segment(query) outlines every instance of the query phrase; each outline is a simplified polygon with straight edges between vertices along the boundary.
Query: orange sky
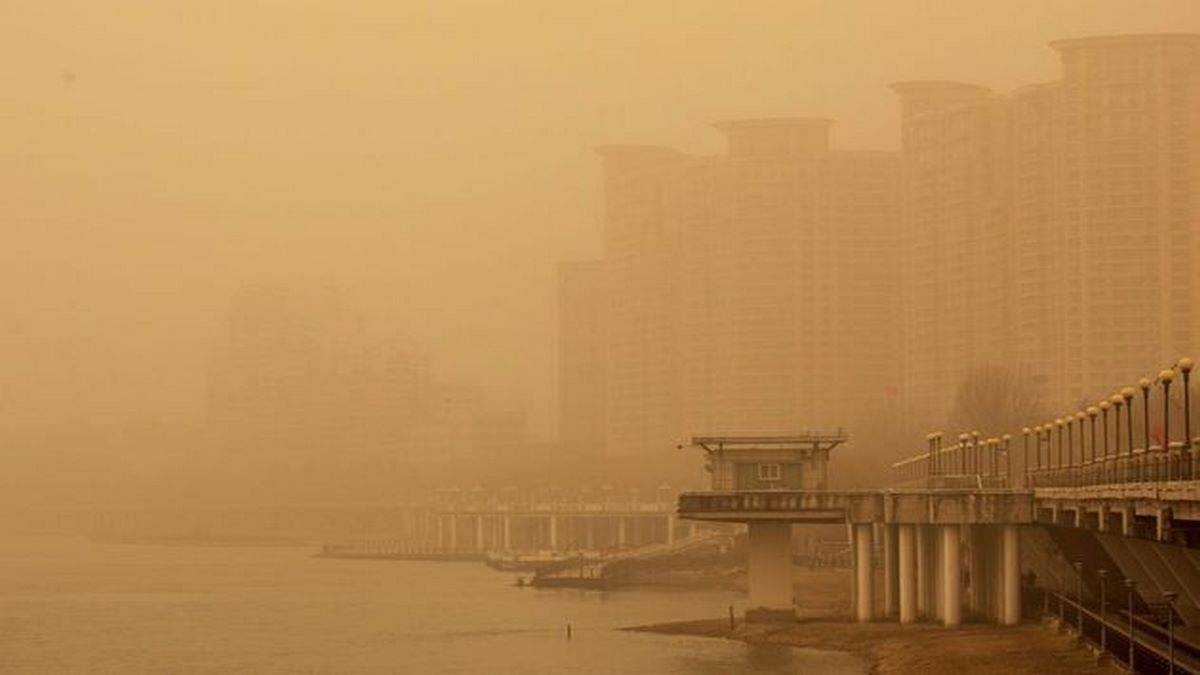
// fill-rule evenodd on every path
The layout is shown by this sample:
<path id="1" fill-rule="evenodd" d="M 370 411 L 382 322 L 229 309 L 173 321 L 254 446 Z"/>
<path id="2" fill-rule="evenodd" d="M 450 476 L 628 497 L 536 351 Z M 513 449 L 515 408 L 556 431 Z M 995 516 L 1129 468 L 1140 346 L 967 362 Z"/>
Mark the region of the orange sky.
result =
<path id="1" fill-rule="evenodd" d="M 810 114 L 836 117 L 835 140 L 843 145 L 895 147 L 897 120 L 888 82 L 922 78 L 966 79 L 1005 89 L 1057 75 L 1049 39 L 1110 32 L 1200 32 L 1200 3 L 1111 0 L 1025 2 L 853 0 L 822 2 L 486 2 L 127 0 L 4 0 L 0 10 L 0 225 L 5 236 L 0 252 L 1 384 L 16 395 L 0 406 L 0 425 L 65 415 L 102 424 L 145 415 L 182 419 L 200 416 L 207 350 L 220 338 L 228 294 L 249 279 L 299 276 L 335 282 L 363 307 L 374 332 L 411 334 L 435 354 L 442 372 L 484 382 L 491 392 L 528 409 L 538 432 L 553 433 L 554 266 L 557 260 L 598 255 L 598 168 L 589 147 L 608 142 L 662 142 L 700 153 L 720 150 L 708 122 L 727 117 Z"/>

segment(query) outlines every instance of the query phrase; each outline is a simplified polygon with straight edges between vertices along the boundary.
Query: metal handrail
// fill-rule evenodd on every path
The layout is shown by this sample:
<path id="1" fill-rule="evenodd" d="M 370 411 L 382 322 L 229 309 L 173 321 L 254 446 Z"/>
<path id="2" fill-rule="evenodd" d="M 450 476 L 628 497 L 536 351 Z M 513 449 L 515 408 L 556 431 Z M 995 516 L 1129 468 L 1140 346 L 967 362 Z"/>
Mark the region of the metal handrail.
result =
<path id="1" fill-rule="evenodd" d="M 1088 637 L 1084 626 L 1076 624 L 1079 616 L 1085 616 L 1098 626 L 1103 623 L 1106 631 L 1124 641 L 1126 648 L 1129 642 L 1128 625 L 1128 611 L 1120 607 L 1106 613 L 1104 618 L 1087 606 L 1057 591 L 1042 589 L 1043 594 L 1056 597 L 1060 609 L 1058 619 L 1076 626 L 1081 636 Z M 1158 659 L 1164 667 L 1170 660 L 1169 650 L 1164 644 L 1168 636 L 1164 628 L 1135 614 L 1133 618 L 1135 625 L 1134 646 L 1145 655 Z M 1177 631 L 1173 637 L 1175 649 L 1175 672 L 1200 673 L 1200 645 L 1181 638 Z M 1107 646 L 1108 651 L 1124 662 L 1128 661 L 1126 651 L 1118 652 L 1110 642 Z M 1148 641 L 1146 633 L 1151 633 L 1159 639 Z M 1069 606 L 1072 611 L 1068 613 L 1062 610 Z"/>

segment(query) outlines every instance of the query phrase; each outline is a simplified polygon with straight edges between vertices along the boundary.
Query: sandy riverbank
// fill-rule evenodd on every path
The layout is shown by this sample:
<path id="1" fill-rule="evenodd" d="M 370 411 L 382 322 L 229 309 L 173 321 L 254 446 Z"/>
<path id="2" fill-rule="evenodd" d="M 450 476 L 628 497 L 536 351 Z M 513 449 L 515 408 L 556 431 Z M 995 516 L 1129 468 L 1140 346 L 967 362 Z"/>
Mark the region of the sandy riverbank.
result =
<path id="1" fill-rule="evenodd" d="M 738 616 L 737 627 L 731 630 L 727 619 L 716 618 L 636 627 L 629 630 L 733 639 L 753 643 L 785 644 L 800 647 L 853 652 L 864 656 L 871 665 L 871 672 L 883 675 L 909 673 L 1002 674 L 1021 673 L 1056 674 L 1101 673 L 1114 675 L 1123 671 L 1111 665 L 1098 665 L 1090 651 L 1077 645 L 1072 638 L 1036 622 L 1008 628 L 984 624 L 966 624 L 951 631 L 932 623 L 900 627 L 896 622 L 854 623 L 849 616 L 850 576 L 847 570 L 797 571 L 796 580 L 796 597 L 802 599 L 796 623 L 745 625 Z"/>

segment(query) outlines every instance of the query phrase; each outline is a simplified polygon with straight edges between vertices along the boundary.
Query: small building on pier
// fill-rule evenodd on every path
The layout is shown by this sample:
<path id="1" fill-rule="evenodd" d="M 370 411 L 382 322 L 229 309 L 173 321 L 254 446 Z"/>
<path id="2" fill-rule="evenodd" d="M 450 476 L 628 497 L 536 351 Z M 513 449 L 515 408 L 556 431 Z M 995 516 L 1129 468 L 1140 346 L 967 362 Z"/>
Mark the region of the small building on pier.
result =
<path id="1" fill-rule="evenodd" d="M 711 473 L 712 489 L 718 491 L 757 490 L 825 490 L 828 484 L 828 463 L 831 449 L 847 441 L 845 433 L 839 430 L 832 433 L 810 433 L 786 436 L 716 436 L 691 438 L 691 445 L 703 448 L 706 453 L 706 469 Z"/>

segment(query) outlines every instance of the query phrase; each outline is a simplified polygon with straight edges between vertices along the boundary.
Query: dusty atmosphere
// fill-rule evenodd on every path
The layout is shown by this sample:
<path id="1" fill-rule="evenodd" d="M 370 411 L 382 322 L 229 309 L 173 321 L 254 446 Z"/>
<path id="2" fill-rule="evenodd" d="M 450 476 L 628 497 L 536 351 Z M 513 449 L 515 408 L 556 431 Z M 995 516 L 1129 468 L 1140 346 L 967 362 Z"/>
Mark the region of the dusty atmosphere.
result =
<path id="1" fill-rule="evenodd" d="M 0 3 L 0 613 L 0 672 L 631 673 L 1200 672 L 1200 395 L 1192 374 L 1200 343 L 1200 10 L 1197 0 L 844 0 L 641 2 L 298 0 L 6 0 Z"/>

